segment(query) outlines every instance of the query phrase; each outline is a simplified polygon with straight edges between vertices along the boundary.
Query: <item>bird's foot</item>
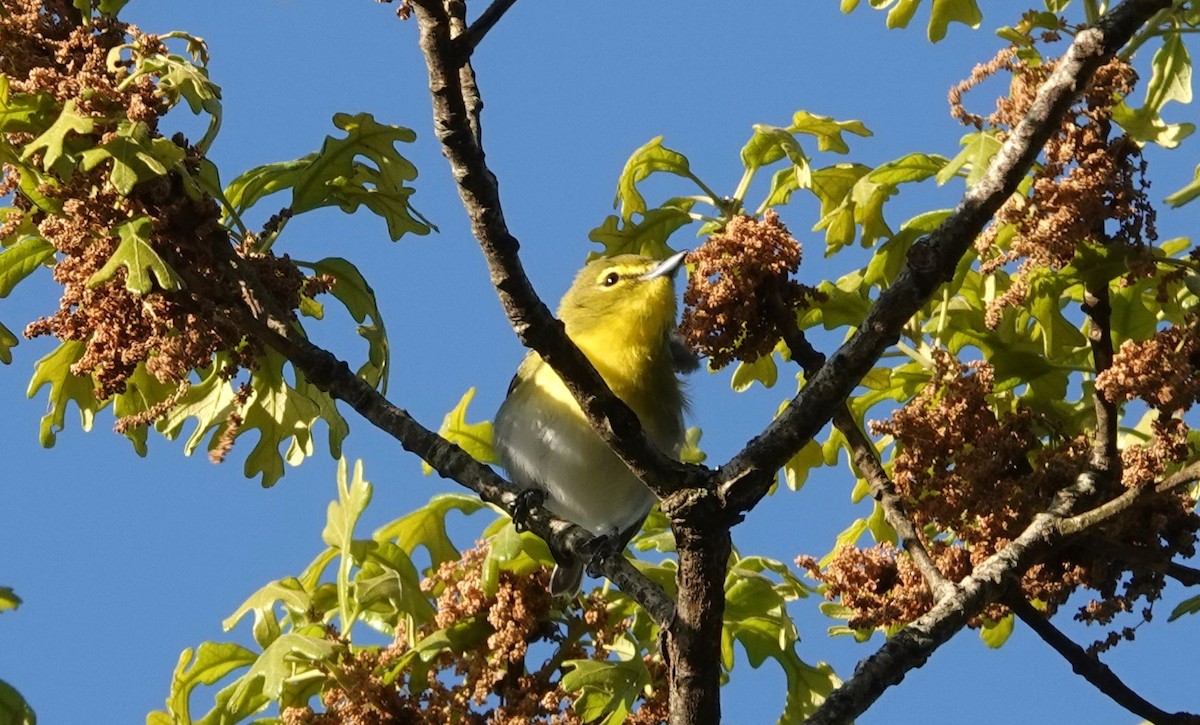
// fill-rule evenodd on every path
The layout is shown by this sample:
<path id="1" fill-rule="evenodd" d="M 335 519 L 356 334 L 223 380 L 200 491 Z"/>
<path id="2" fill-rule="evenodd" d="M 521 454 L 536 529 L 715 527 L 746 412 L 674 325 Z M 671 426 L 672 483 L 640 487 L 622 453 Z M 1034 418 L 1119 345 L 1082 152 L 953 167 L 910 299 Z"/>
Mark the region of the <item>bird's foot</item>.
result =
<path id="1" fill-rule="evenodd" d="M 530 512 L 534 507 L 540 507 L 545 501 L 545 492 L 539 489 L 524 489 L 517 494 L 513 507 L 512 518 L 516 531 L 521 532 L 528 530 L 527 523 Z"/>
<path id="2" fill-rule="evenodd" d="M 593 538 L 582 553 L 586 554 L 588 558 L 586 569 L 588 576 L 597 577 L 602 576 L 601 565 L 603 559 L 612 554 L 619 553 L 617 538 L 609 535 L 601 535 Z"/>

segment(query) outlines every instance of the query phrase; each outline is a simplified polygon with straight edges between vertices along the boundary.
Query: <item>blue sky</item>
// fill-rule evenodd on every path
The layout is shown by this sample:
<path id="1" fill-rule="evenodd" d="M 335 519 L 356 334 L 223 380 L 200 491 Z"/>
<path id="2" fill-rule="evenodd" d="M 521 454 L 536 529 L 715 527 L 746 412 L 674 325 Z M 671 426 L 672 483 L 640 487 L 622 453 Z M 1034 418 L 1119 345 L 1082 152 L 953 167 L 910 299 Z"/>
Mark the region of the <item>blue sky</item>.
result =
<path id="1" fill-rule="evenodd" d="M 522 244 L 523 262 L 544 298 L 553 306 L 589 250 L 587 235 L 610 211 L 616 179 L 628 154 L 655 135 L 690 157 L 694 171 L 722 194 L 731 192 L 742 171 L 737 154 L 754 123 L 785 125 L 797 109 L 865 123 L 876 135 L 851 141 L 851 159 L 873 165 L 914 151 L 954 156 L 962 129 L 947 113 L 946 90 L 1001 45 L 990 33 L 953 25 L 946 41 L 931 47 L 920 28 L 887 32 L 880 13 L 840 14 L 835 0 L 758 2 L 752 12 L 732 3 L 554 3 L 518 2 L 476 53 L 475 66 L 485 103 L 483 141 L 500 184 L 506 220 Z M 51 451 L 38 446 L 37 428 L 46 401 L 24 396 L 33 363 L 53 346 L 38 339 L 18 346 L 13 365 L 0 368 L 0 451 L 7 473 L 0 483 L 0 585 L 15 587 L 25 604 L 0 618 L 0 675 L 28 696 L 43 723 L 138 722 L 162 704 L 179 651 L 207 639 L 224 639 L 219 622 L 266 581 L 296 573 L 319 549 L 326 504 L 334 495 L 334 461 L 320 452 L 267 491 L 240 474 L 245 445 L 219 467 L 152 436 L 149 457 L 138 458 L 104 413 L 86 434 L 73 416 Z M 122 16 L 149 32 L 185 29 L 210 43 L 212 76 L 223 87 L 224 126 L 212 153 L 227 180 L 253 165 L 298 157 L 319 147 L 336 112 L 372 112 L 378 120 L 415 128 L 419 140 L 403 151 L 420 169 L 414 203 L 442 232 L 392 244 L 380 219 L 325 210 L 292 221 L 279 250 L 305 260 L 338 254 L 356 261 L 375 287 L 387 320 L 394 358 L 390 398 L 434 429 L 467 388 L 478 387 L 471 418 L 491 417 L 522 354 L 497 304 L 431 127 L 424 65 L 416 46 L 416 26 L 394 18 L 394 7 L 364 0 L 177 3 L 131 0 Z M 1136 719 L 1096 692 L 1021 625 L 1001 651 L 988 650 L 973 632 L 963 632 L 859 720 L 863 723 L 918 721 L 1135 723 Z M 848 503 L 853 480 L 844 464 L 817 472 L 800 494 L 782 493 L 764 501 L 733 534 L 741 550 L 790 561 L 797 553 L 823 554 L 853 517 L 867 514 Z M 1195 619 L 1142 627 L 1136 642 L 1119 647 L 1105 659 L 1134 688 L 1166 710 L 1199 708 L 1192 678 L 1200 643 Z M 795 391 L 790 371 L 774 390 L 735 395 L 726 374 L 693 376 L 693 425 L 702 426 L 710 464 L 724 461 L 769 421 L 780 401 Z M 376 492 L 365 530 L 459 486 L 421 473 L 419 462 L 360 420 L 352 418 L 346 456 L 363 460 Z M 783 705 L 782 676 L 769 662 L 756 672 L 742 659 L 723 698 L 727 722 L 773 722 Z M 815 599 L 796 605 L 802 658 L 829 662 L 844 676 L 879 644 L 828 638 Z M 804 282 L 835 278 L 863 263 L 861 253 L 823 260 L 814 204 L 799 196 L 782 216 L 805 245 Z M 15 329 L 58 305 L 48 274 L 0 302 L 0 319 Z M 889 220 L 952 204 L 962 187 L 908 186 L 889 207 Z M 1186 183 L 1195 165 L 1195 140 L 1174 156 L 1151 155 L 1157 199 Z M 316 336 L 347 359 L 363 356 L 355 336 L 322 331 L 347 321 L 336 318 L 317 328 Z M 1160 621 L 1184 595 L 1174 587 L 1156 610 Z M 1059 624 L 1085 644 L 1097 635 L 1059 618 Z M 984 24 L 1014 21 L 989 4 Z M 168 120 L 198 137 L 189 117 Z M 673 243 L 690 244 L 686 230 Z"/>

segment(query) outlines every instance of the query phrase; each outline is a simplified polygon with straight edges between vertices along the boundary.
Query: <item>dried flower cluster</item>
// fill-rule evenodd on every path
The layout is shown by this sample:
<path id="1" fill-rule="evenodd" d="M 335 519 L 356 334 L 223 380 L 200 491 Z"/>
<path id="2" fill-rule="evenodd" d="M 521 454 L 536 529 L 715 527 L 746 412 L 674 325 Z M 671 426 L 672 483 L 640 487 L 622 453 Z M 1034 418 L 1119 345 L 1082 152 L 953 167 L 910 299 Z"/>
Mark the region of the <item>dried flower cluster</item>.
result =
<path id="1" fill-rule="evenodd" d="M 487 595 L 482 578 L 489 550 L 482 542 L 457 561 L 443 563 L 422 585 L 425 591 L 437 594 L 437 618 L 415 634 L 417 641 L 436 631 L 457 630 L 456 651 L 443 651 L 427 664 L 418 658 L 400 662 L 410 650 L 404 633 L 382 651 L 365 647 L 340 664 L 335 686 L 322 693 L 323 714 L 306 707 L 285 709 L 282 721 L 288 725 L 374 725 L 427 722 L 502 725 L 536 724 L 581 725 L 584 721 L 568 709 L 573 697 L 558 684 L 562 662 L 575 659 L 607 660 L 612 643 L 626 630 L 627 620 L 613 620 L 603 598 L 596 593 L 585 600 L 580 611 L 566 612 L 566 626 L 556 624 L 553 599 L 548 592 L 548 571 L 519 576 L 502 571 L 494 595 Z M 645 656 L 656 692 L 624 721 L 633 725 L 652 725 L 667 721 L 665 667 L 657 654 Z M 526 667 L 532 648 L 544 644 L 549 659 L 534 670 Z"/>
<path id="2" fill-rule="evenodd" d="M 0 238 L 32 227 L 58 251 L 54 277 L 64 288 L 59 310 L 28 325 L 26 337 L 45 335 L 86 343 L 83 354 L 71 369 L 76 375 L 92 377 L 99 400 L 124 391 L 127 380 L 141 364 L 162 383 L 177 384 L 182 395 L 191 371 L 212 365 L 215 353 L 224 353 L 225 375 L 232 378 L 240 368 L 253 368 L 262 349 L 238 322 L 245 317 L 241 289 L 228 275 L 226 259 L 240 254 L 283 308 L 296 309 L 302 296 L 329 289 L 326 280 L 307 280 L 289 260 L 232 247 L 215 201 L 186 187 L 179 172 L 143 180 L 126 196 L 115 191 L 110 164 L 100 163 L 87 172 L 70 164 L 54 165 L 38 192 L 61 205 L 61 213 L 47 213 L 17 192 L 14 203 L 17 211 L 5 219 Z M 162 42 L 112 18 L 84 24 L 70 0 L 12 0 L 0 16 L 0 72 L 8 78 L 11 94 L 46 94 L 61 108 L 69 104 L 90 122 L 92 130 L 67 137 L 81 149 L 114 141 L 122 124 L 143 123 L 149 139 L 160 139 L 156 122 L 167 106 L 153 76 L 145 73 L 128 83 L 105 66 L 110 49 L 131 42 L 139 54 L 165 53 Z M 180 277 L 179 289 L 163 289 L 160 281 L 145 295 L 126 289 L 127 269 L 122 267 L 109 280 L 91 285 L 92 276 L 107 263 L 120 243 L 120 227 L 140 218 L 148 219 L 148 245 Z M 184 167 L 194 175 L 202 158 L 179 136 L 172 141 L 184 151 Z M 6 165 L 0 195 L 16 191 L 21 181 L 19 169 Z M 9 133 L 5 140 L 18 149 L 33 140 L 33 133 Z M 28 159 L 37 166 L 44 164 L 42 153 Z M 144 414 L 129 424 L 149 423 Z M 159 406 L 153 413 L 161 416 L 170 406 Z"/>
<path id="3" fill-rule="evenodd" d="M 994 329 L 1006 307 L 1022 304 L 1028 296 L 1030 272 L 1040 268 L 1059 270 L 1071 263 L 1080 244 L 1119 246 L 1131 250 L 1131 275 L 1145 275 L 1149 270 L 1146 243 L 1156 240 L 1155 215 L 1147 197 L 1146 165 L 1137 144 L 1125 134 L 1113 137 L 1112 110 L 1132 89 L 1137 77 L 1131 66 L 1116 58 L 1098 69 L 1090 85 L 1044 147 L 1043 162 L 1035 171 L 1028 196 L 1014 195 L 1000 208 L 992 225 L 975 241 L 985 275 L 1012 261 L 1022 260 L 1009 288 L 988 306 L 986 321 Z M 1054 69 L 1054 61 L 1033 67 L 1020 61 L 1011 49 L 1004 49 L 990 63 L 977 66 L 970 77 L 950 91 L 951 113 L 965 124 L 996 129 L 1001 140 L 1026 114 L 1040 86 Z M 1003 69 L 1013 75 L 1010 95 L 999 98 L 995 112 L 985 118 L 965 111 L 961 97 L 969 89 Z"/>
<path id="4" fill-rule="evenodd" d="M 1039 430 L 1038 417 L 1023 408 L 997 416 L 989 400 L 992 396 L 992 369 L 985 363 L 960 364 L 946 351 L 935 353 L 936 370 L 933 381 L 887 421 L 872 423 L 872 433 L 894 436 L 897 446 L 893 469 L 894 483 L 936 563 L 947 578 L 957 582 L 974 567 L 1014 539 L 1050 502 L 1056 492 L 1071 483 L 1087 467 L 1089 450 L 1082 439 L 1060 440 Z M 1156 601 L 1164 583 L 1162 571 L 1172 557 L 1193 555 L 1200 519 L 1193 511 L 1196 502 L 1184 494 L 1145 495 L 1135 505 L 1101 525 L 1087 538 L 1064 547 L 1057 556 L 1028 570 L 1020 583 L 1025 597 L 1040 600 L 1053 613 L 1078 587 L 1093 589 L 1097 596 L 1075 615 L 1083 621 L 1108 624 L 1118 612 L 1131 611 L 1137 600 Z M 823 571 L 810 557 L 797 562 L 827 585 L 826 597 L 837 598 L 853 610 L 852 627 L 887 627 L 904 624 L 927 612 L 933 601 L 927 587 L 906 555 L 887 545 L 868 549 L 842 547 Z M 1165 425 L 1139 474 L 1125 476 L 1124 486 L 1138 486 L 1188 455 L 1181 424 Z M 1000 604 L 986 609 L 985 618 L 997 619 L 1007 612 Z M 1131 469 L 1139 453 L 1131 453 L 1124 461 Z"/>
<path id="5" fill-rule="evenodd" d="M 734 359 L 751 362 L 771 352 L 787 328 L 795 326 L 795 312 L 819 295 L 816 291 L 789 278 L 798 271 L 801 258 L 801 245 L 790 234 L 773 210 L 768 210 L 762 220 L 740 215 L 730 221 L 723 231 L 710 235 L 704 244 L 688 256 L 694 266 L 684 298 L 685 308 L 679 329 L 687 343 L 695 350 L 709 356 L 712 369 L 720 369 Z"/>

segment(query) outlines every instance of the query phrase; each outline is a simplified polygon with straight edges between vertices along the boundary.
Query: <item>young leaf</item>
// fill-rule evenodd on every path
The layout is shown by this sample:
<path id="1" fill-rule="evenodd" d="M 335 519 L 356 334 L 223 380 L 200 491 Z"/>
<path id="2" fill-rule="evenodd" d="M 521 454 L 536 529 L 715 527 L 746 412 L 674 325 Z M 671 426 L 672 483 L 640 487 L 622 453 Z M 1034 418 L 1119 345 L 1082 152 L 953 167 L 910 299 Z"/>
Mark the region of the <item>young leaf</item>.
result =
<path id="1" fill-rule="evenodd" d="M 869 137 L 874 134 L 861 122 L 856 120 L 848 121 L 837 121 L 829 117 L 814 114 L 801 110 L 794 114 L 791 125 L 787 130 L 793 133 L 803 133 L 815 136 L 818 143 L 818 151 L 831 151 L 843 154 L 850 152 L 842 133 L 847 132 L 863 137 Z"/>
<path id="2" fill-rule="evenodd" d="M 105 405 L 95 398 L 95 386 L 90 376 L 83 377 L 74 375 L 69 368 L 83 356 L 86 344 L 81 341 L 64 341 L 53 351 L 38 361 L 27 391 L 27 397 L 33 398 L 45 385 L 50 385 L 49 410 L 41 420 L 40 431 L 40 444 L 47 449 L 56 443 L 56 433 L 64 429 L 66 410 L 69 402 L 74 401 L 79 409 L 82 429 L 86 431 L 91 429 L 95 413 Z"/>
<path id="3" fill-rule="evenodd" d="M 634 213 L 644 213 L 647 209 L 645 201 L 637 188 L 637 184 L 655 172 L 664 172 L 673 174 L 686 178 L 693 178 L 687 158 L 679 153 L 662 146 L 662 135 L 652 139 L 633 153 L 626 163 L 618 181 L 618 188 L 614 206 L 618 208 L 622 220 L 628 223 Z"/>
<path id="4" fill-rule="evenodd" d="M 0 680 L 0 721 L 8 725 L 36 725 L 36 717 L 32 708 L 20 693 L 12 686 L 3 680 Z"/>
<path id="5" fill-rule="evenodd" d="M 446 518 L 450 511 L 460 511 L 467 516 L 488 506 L 476 496 L 464 494 L 449 493 L 434 496 L 427 505 L 377 529 L 372 535 L 372 539 L 378 541 L 394 541 L 411 557 L 419 546 L 424 547 L 430 556 L 431 567 L 435 569 L 443 562 L 457 560 L 461 555 L 448 534 Z"/>
<path id="6" fill-rule="evenodd" d="M 650 676 L 645 664 L 640 657 L 625 661 L 567 660 L 562 664 L 570 670 L 563 674 L 561 681 L 562 689 L 576 694 L 571 710 L 584 721 L 615 725 L 624 721 L 631 711 L 633 705 L 650 683 Z"/>
<path id="7" fill-rule="evenodd" d="M 980 629 L 980 638 L 990 649 L 999 649 L 1010 637 L 1014 629 L 1014 615 L 1010 613 L 998 621 L 989 621 Z"/>
<path id="8" fill-rule="evenodd" d="M 388 377 L 390 362 L 389 342 L 374 290 L 354 264 L 342 258 L 328 257 L 313 263 L 297 261 L 296 265 L 310 269 L 316 274 L 330 276 L 336 281 L 330 293 L 341 303 L 359 325 L 356 332 L 368 341 L 368 360 L 357 371 L 358 375 L 383 393 L 387 392 Z"/>
<path id="9" fill-rule="evenodd" d="M 128 195 L 137 183 L 166 175 L 170 169 L 181 168 L 185 150 L 169 140 L 158 136 L 152 136 L 149 127 L 142 121 L 134 122 L 122 121 L 113 137 L 101 145 L 82 152 L 80 167 L 87 172 L 103 163 L 111 161 L 109 184 L 122 195 Z"/>
<path id="10" fill-rule="evenodd" d="M 11 364 L 12 360 L 12 349 L 19 344 L 19 340 L 14 333 L 2 323 L 0 323 L 0 362 L 7 364 Z"/>
<path id="11" fill-rule="evenodd" d="M 8 77 L 0 73 L 0 133 L 23 133 L 40 134 L 50 125 L 58 106 L 54 98 L 45 92 L 10 94 Z"/>
<path id="12" fill-rule="evenodd" d="M 600 227 L 590 230 L 588 240 L 604 245 L 602 256 L 611 256 L 628 253 L 639 254 L 657 259 L 664 259 L 672 254 L 673 250 L 667 246 L 667 240 L 676 231 L 692 221 L 689 211 L 694 203 L 691 199 L 675 200 L 678 205 L 667 205 L 639 212 L 640 220 L 626 219 L 613 215 L 608 216 Z"/>
<path id="13" fill-rule="evenodd" d="M 25 146 L 25 150 L 21 157 L 21 161 L 29 161 L 37 152 L 42 154 L 42 170 L 53 171 L 63 178 L 67 177 L 76 163 L 67 149 L 68 143 L 68 135 L 72 134 L 80 136 L 94 132 L 94 119 L 79 113 L 73 99 L 67 101 L 61 112 L 50 127 L 42 134 Z"/>
<path id="14" fill-rule="evenodd" d="M 335 126 L 347 133 L 345 139 L 327 136 L 319 152 L 292 161 L 275 163 L 254 168 L 238 177 L 226 187 L 225 195 L 236 211 L 242 212 L 265 196 L 288 188 L 292 189 L 291 211 L 297 214 L 327 206 L 336 206 L 350 214 L 363 204 L 386 220 L 392 241 L 396 241 L 406 233 L 424 235 L 435 229 L 408 201 L 414 190 L 406 184 L 417 177 L 416 167 L 396 151 L 395 143 L 415 141 L 415 132 L 403 127 L 378 123 L 370 113 L 352 114 L 338 113 L 333 118 Z"/>
<path id="15" fill-rule="evenodd" d="M 974 29 L 978 28 L 982 20 L 982 15 L 975 0 L 932 0 L 932 7 L 928 30 L 928 39 L 935 44 L 945 37 L 948 26 L 952 21 L 964 24 Z"/>
<path id="16" fill-rule="evenodd" d="M 753 134 L 741 151 L 741 160 L 746 170 L 754 170 L 774 163 L 786 157 L 796 166 L 808 166 L 808 159 L 800 145 L 788 129 L 762 124 L 754 124 Z"/>
<path id="17" fill-rule="evenodd" d="M 966 168 L 966 185 L 971 187 L 980 180 L 1001 144 L 994 131 L 977 131 L 965 135 L 960 139 L 961 151 L 936 174 L 936 182 L 940 185 L 944 184 L 956 175 L 961 169 Z"/>
<path id="18" fill-rule="evenodd" d="M 56 251 L 50 242 L 40 237 L 28 236 L 0 253 L 0 298 L 7 297 L 18 283 L 27 277 L 40 266 L 52 267 Z"/>
<path id="19" fill-rule="evenodd" d="M 93 288 L 109 280 L 122 266 L 127 269 L 125 287 L 136 294 L 145 295 L 153 290 L 155 280 L 161 290 L 179 290 L 182 286 L 182 282 L 174 271 L 155 251 L 150 243 L 150 234 L 154 224 L 149 217 L 139 216 L 113 228 L 120 240 L 116 249 L 103 267 L 95 272 L 88 280 L 88 287 Z"/>
<path id="20" fill-rule="evenodd" d="M 192 692 L 197 686 L 214 684 L 234 670 L 252 665 L 258 657 L 254 652 L 234 643 L 203 642 L 197 650 L 185 649 L 181 654 L 176 666 L 167 702 L 167 712 L 174 722 L 191 722 L 189 700 Z"/>
<path id="21" fill-rule="evenodd" d="M 499 461 L 492 447 L 493 425 L 491 421 L 472 423 L 466 423 L 467 408 L 477 391 L 472 386 L 460 399 L 459 403 L 446 415 L 438 432 L 444 439 L 458 446 L 481 463 L 495 463 Z M 429 463 L 422 462 L 423 473 L 428 476 L 433 470 Z"/>
<path id="22" fill-rule="evenodd" d="M 1194 177 L 1193 181 L 1165 198 L 1164 201 L 1169 205 L 1177 208 L 1195 199 L 1200 196 L 1200 165 L 1198 165 L 1194 173 Z"/>

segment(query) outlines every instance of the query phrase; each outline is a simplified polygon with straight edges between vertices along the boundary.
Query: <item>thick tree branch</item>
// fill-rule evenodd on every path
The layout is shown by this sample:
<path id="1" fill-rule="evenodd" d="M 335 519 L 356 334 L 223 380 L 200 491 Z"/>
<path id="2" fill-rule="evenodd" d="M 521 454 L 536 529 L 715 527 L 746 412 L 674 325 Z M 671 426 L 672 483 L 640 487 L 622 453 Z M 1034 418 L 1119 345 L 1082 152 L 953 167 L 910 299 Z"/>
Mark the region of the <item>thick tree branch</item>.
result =
<path id="1" fill-rule="evenodd" d="M 459 191 L 504 310 L 521 342 L 535 351 L 561 376 L 592 426 L 634 472 L 660 496 L 707 479 L 710 474 L 705 468 L 676 462 L 655 447 L 645 435 L 635 414 L 608 389 L 589 361 L 567 337 L 562 326 L 536 294 L 518 259 L 519 242 L 510 234 L 503 217 L 496 179 L 490 170 L 471 124 L 471 111 L 465 100 L 461 71 L 468 62 L 469 48 L 463 37 L 451 37 L 451 19 L 440 0 L 413 0 L 420 32 L 420 43 L 429 72 L 435 130 L 458 185 Z"/>
<path id="2" fill-rule="evenodd" d="M 954 593 L 936 602 L 930 611 L 894 635 L 872 655 L 859 663 L 853 676 L 832 692 L 808 721 L 809 725 L 838 725 L 849 722 L 862 713 L 889 687 L 900 682 L 909 670 L 922 666 L 932 653 L 966 625 L 969 619 L 1002 596 L 1024 571 L 1044 557 L 1059 540 L 1058 524 L 1074 507 L 1079 500 L 1095 494 L 1096 482 L 1094 474 L 1084 473 L 1072 485 L 1060 491 L 1046 511 L 1037 515 L 1026 529 L 1008 545 L 978 565 L 971 574 L 956 585 Z"/>
<path id="3" fill-rule="evenodd" d="M 1072 641 L 1021 596 L 1016 595 L 1006 598 L 1005 603 L 1014 614 L 1066 660 L 1071 664 L 1073 671 L 1081 676 L 1112 700 L 1132 713 L 1158 725 L 1200 725 L 1200 716 L 1183 712 L 1169 713 L 1150 703 L 1126 685 L 1110 668 Z"/>
<path id="4" fill-rule="evenodd" d="M 967 190 L 954 212 L 933 233 L 913 244 L 905 266 L 890 287 L 882 292 L 858 330 L 836 352 L 768 428 L 718 471 L 717 482 L 726 505 L 741 512 L 750 509 L 767 493 L 774 472 L 821 429 L 885 350 L 897 341 L 904 324 L 922 307 L 941 284 L 951 279 L 958 262 L 1004 201 L 1011 195 L 1062 118 L 1099 66 L 1111 58 L 1154 13 L 1169 5 L 1169 0 L 1126 0 L 1092 28 L 1081 31 L 1038 92 L 1025 117 L 1010 134 L 979 181 Z"/>
<path id="5" fill-rule="evenodd" d="M 723 509 L 710 490 L 693 490 L 676 493 L 663 502 L 663 510 L 671 518 L 678 559 L 676 617 L 666 631 L 665 652 L 668 668 L 670 725 L 694 725 L 698 723 L 716 723 L 720 721 L 721 644 L 725 605 L 724 587 L 732 546 L 729 523 Z"/>

